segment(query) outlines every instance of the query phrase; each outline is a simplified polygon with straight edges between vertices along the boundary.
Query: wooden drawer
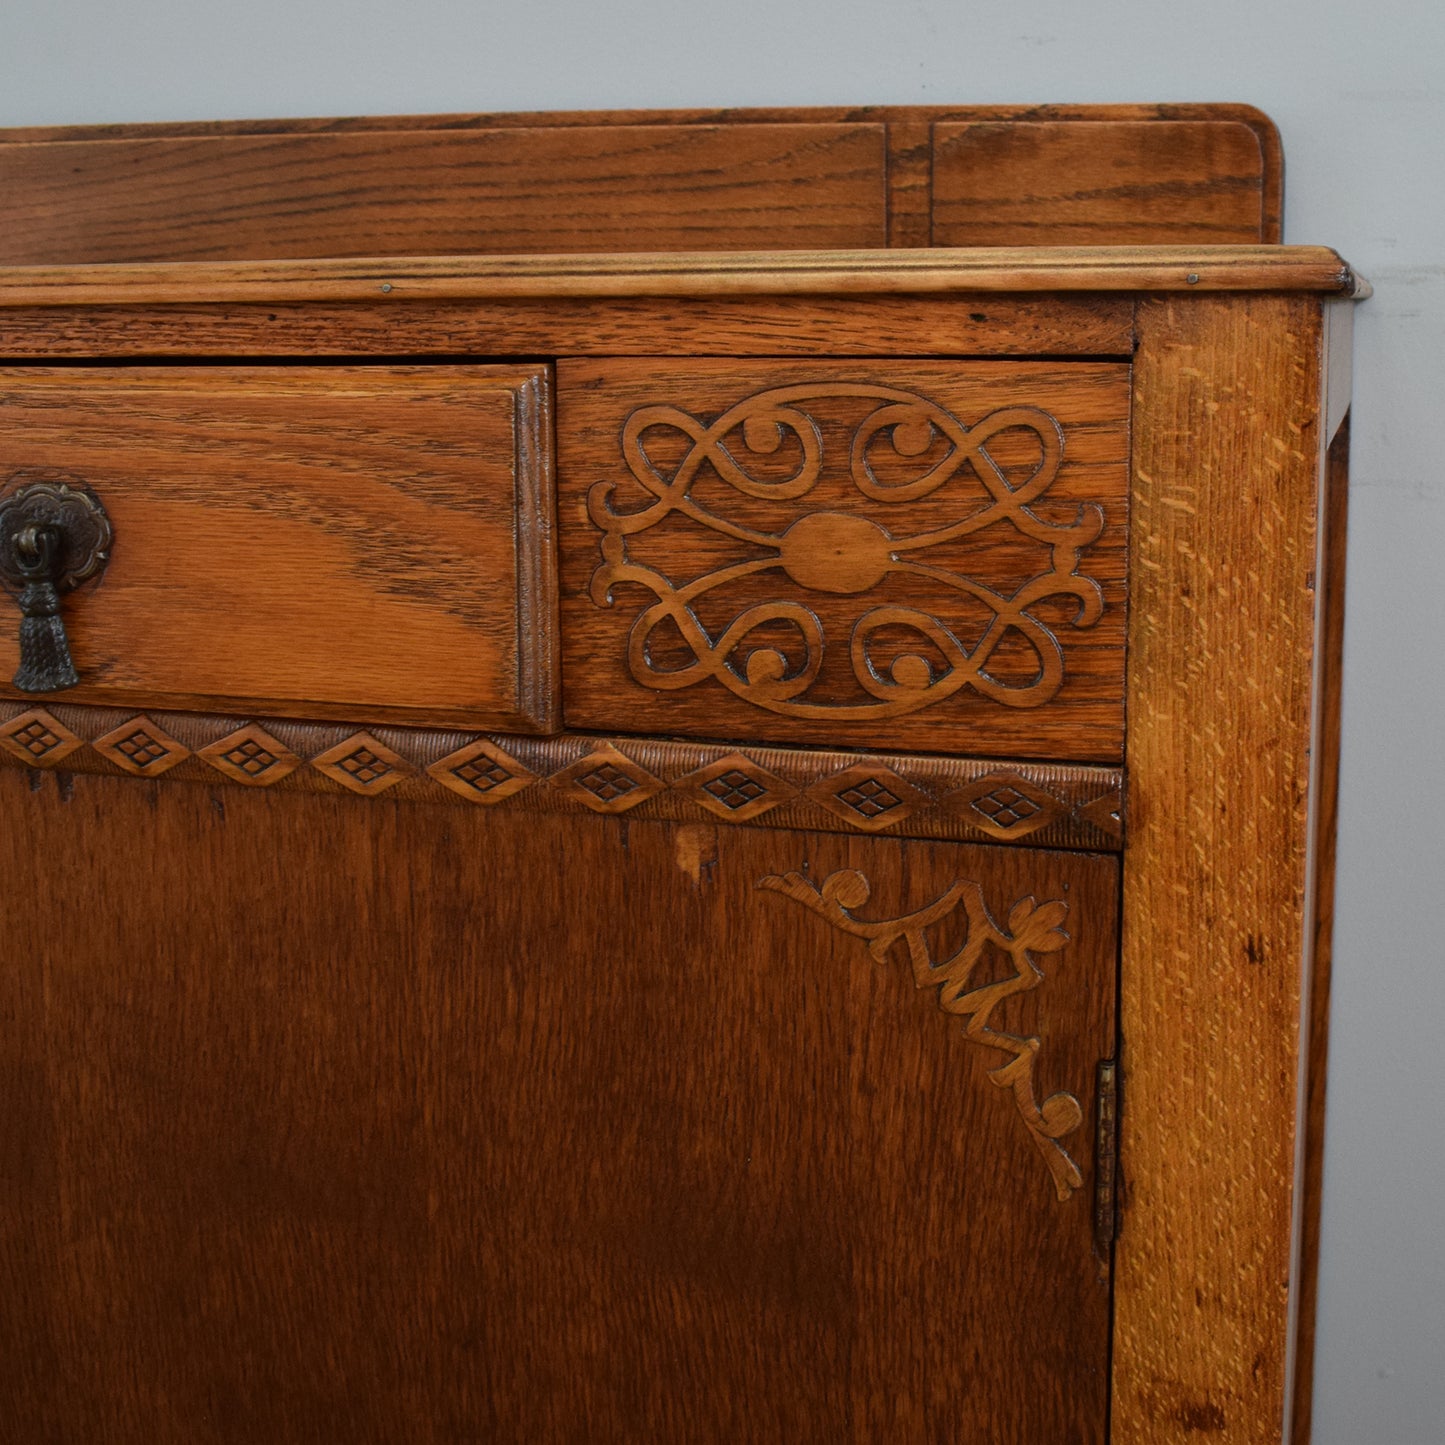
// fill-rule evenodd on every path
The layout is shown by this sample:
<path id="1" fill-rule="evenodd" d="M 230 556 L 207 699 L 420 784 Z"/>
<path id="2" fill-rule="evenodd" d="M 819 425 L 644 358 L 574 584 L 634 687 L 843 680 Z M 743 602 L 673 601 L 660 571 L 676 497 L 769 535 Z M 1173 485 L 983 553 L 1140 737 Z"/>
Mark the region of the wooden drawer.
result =
<path id="1" fill-rule="evenodd" d="M 115 529 L 111 560 L 102 577 L 65 598 L 64 615 L 81 684 L 65 700 L 407 722 L 458 722 L 524 731 L 550 730 L 555 722 L 555 564 L 552 556 L 549 373 L 545 366 L 229 367 L 15 368 L 0 371 L 0 475 L 8 489 L 33 476 L 79 478 L 98 494 Z M 18 629 L 13 609 L 0 633 L 0 677 L 17 668 Z"/>
<path id="2" fill-rule="evenodd" d="M 559 483 L 565 719 L 573 727 L 1106 761 L 1122 756 L 1129 366 L 1121 363 L 699 361 L 650 358 L 559 362 Z"/>

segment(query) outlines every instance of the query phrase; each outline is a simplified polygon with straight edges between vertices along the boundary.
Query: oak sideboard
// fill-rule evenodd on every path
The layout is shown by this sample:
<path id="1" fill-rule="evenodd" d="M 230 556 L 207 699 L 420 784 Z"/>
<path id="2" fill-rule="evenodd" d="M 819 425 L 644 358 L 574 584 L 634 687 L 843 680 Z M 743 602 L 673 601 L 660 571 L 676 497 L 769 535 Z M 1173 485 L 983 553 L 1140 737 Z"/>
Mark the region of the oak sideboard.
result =
<path id="1" fill-rule="evenodd" d="M 1242 105 L 590 113 L 75 128 L 0 132 L 0 868 L 0 1441 L 29 1445 L 303 1442 L 964 1442 L 968 1445 L 1304 1445 L 1308 1438 L 1331 902 L 1352 307 L 1365 290 L 1333 250 L 1279 244 L 1282 164 L 1274 126 Z"/>

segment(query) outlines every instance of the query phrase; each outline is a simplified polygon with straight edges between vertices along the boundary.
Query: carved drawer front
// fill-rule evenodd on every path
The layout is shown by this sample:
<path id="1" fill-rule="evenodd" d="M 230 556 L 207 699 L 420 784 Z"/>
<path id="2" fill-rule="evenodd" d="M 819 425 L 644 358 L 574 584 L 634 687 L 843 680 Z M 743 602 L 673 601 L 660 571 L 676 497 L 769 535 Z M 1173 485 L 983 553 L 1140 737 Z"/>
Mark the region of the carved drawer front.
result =
<path id="1" fill-rule="evenodd" d="M 523 731 L 548 730 L 555 723 L 555 612 L 548 368 L 533 366 L 24 368 L 0 371 L 0 481 L 6 496 L 39 478 L 90 488 L 110 517 L 114 539 L 105 573 L 64 597 L 61 609 L 80 682 L 63 700 L 405 722 L 466 722 Z M 12 697 L 20 614 L 11 606 L 0 629 L 0 677 Z"/>
<path id="2" fill-rule="evenodd" d="M 569 726 L 1105 761 L 1119 758 L 1122 746 L 1129 368 L 1121 363 L 692 361 L 635 359 L 568 360 L 559 364 L 558 450 L 565 718 Z"/>

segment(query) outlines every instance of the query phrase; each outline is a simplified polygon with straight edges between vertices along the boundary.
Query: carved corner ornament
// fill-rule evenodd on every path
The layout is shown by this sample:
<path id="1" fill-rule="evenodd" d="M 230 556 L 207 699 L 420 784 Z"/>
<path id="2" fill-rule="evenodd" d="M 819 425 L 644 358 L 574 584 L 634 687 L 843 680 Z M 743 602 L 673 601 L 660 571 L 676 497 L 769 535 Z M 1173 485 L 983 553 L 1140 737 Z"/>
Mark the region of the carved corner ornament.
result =
<path id="1" fill-rule="evenodd" d="M 978 883 L 958 880 L 940 897 L 917 912 L 891 919 L 865 920 L 854 915 L 870 898 L 871 886 L 863 873 L 849 868 L 828 875 L 819 885 L 798 872 L 763 877 L 756 886 L 783 894 L 816 913 L 842 931 L 866 940 L 873 961 L 883 965 L 895 943 L 906 942 L 916 988 L 937 987 L 940 1010 L 961 1018 L 968 1041 L 1009 1054 L 1008 1061 L 989 1071 L 989 1079 L 1012 1094 L 1017 1110 L 1049 1170 L 1059 1199 L 1064 1201 L 1083 1183 L 1080 1171 L 1060 1141 L 1079 1127 L 1084 1115 L 1078 1098 L 1064 1091 L 1036 1102 L 1032 1066 L 1041 1046 L 1039 1038 L 1019 1036 L 991 1026 L 994 1011 L 1009 997 L 1036 988 L 1044 977 L 1031 955 L 1063 949 L 1069 938 L 1061 926 L 1068 905 L 1057 899 L 1038 904 L 1030 895 L 1013 904 L 1005 931 L 993 921 Z M 967 938 L 953 956 L 935 961 L 925 931 L 962 908 L 967 924 Z M 971 988 L 968 983 L 985 951 L 991 947 L 1012 959 L 1013 975 Z"/>
<path id="2" fill-rule="evenodd" d="M 1015 406 L 994 410 L 970 425 L 922 395 L 881 385 L 818 382 L 766 389 L 735 404 L 709 422 L 670 404 L 639 407 L 626 418 L 619 445 L 627 472 L 650 498 L 639 509 L 617 510 L 614 482 L 597 482 L 588 494 L 588 517 L 601 532 L 602 561 L 591 578 L 592 601 L 610 607 L 618 584 L 636 584 L 656 599 L 637 616 L 628 638 L 628 668 L 635 681 L 652 690 L 671 691 L 713 679 L 745 702 L 790 718 L 859 722 L 900 717 L 968 690 L 1006 707 L 1031 709 L 1051 701 L 1064 681 L 1064 652 L 1056 632 L 1030 610 L 1040 602 L 1073 599 L 1075 628 L 1092 627 L 1104 610 L 1100 584 L 1078 572 L 1081 555 L 1101 535 L 1105 517 L 1098 505 L 1082 504 L 1067 524 L 1047 520 L 1032 509 L 1055 483 L 1065 448 L 1059 420 L 1037 407 Z M 905 578 L 943 605 L 906 605 L 879 592 L 858 608 L 845 644 L 852 696 L 824 696 L 825 628 L 812 597 L 866 594 L 892 578 Z M 833 468 L 848 486 L 847 511 L 810 506 L 807 499 L 825 475 L 824 434 L 813 410 L 838 401 L 870 408 L 853 429 L 846 459 Z M 689 554 L 650 564 L 635 554 L 640 535 L 663 524 L 699 527 L 712 534 L 705 553 L 731 546 L 739 555 L 695 576 L 674 576 Z M 930 553 L 995 527 L 1012 531 L 1019 563 L 1008 581 L 969 576 Z M 1021 478 L 990 455 L 989 441 L 1011 434 L 1037 447 L 1037 460 Z M 1037 668 L 1033 677 L 993 675 L 989 664 L 1004 643 L 1025 649 Z M 775 526 L 747 525 L 725 500 L 779 505 Z M 728 596 L 767 573 L 777 581 L 776 598 L 733 604 Z M 908 508 L 949 486 L 958 499 L 946 518 Z M 686 448 L 676 463 L 653 460 L 647 439 L 670 434 Z M 681 638 L 686 660 L 659 662 L 660 644 Z M 707 626 L 698 609 L 704 601 L 731 619 Z M 956 610 L 988 619 L 979 630 L 958 627 Z M 988 558 L 997 530 L 979 543 Z"/>

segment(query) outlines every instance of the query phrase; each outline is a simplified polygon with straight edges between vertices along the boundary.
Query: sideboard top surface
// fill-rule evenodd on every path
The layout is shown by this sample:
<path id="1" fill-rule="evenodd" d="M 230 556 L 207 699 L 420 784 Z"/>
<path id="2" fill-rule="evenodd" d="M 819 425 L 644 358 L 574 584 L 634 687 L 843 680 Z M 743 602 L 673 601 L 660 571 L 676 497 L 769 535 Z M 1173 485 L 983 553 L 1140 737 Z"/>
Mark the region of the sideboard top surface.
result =
<path id="1" fill-rule="evenodd" d="M 1362 286 L 1340 254 L 1325 246 L 1261 246 L 979 248 L 878 251 L 635 254 L 477 257 L 462 256 L 0 267 L 0 307 L 126 304 L 437 300 L 778 295 L 881 295 L 1027 292 L 1308 292 L 1354 296 Z"/>

